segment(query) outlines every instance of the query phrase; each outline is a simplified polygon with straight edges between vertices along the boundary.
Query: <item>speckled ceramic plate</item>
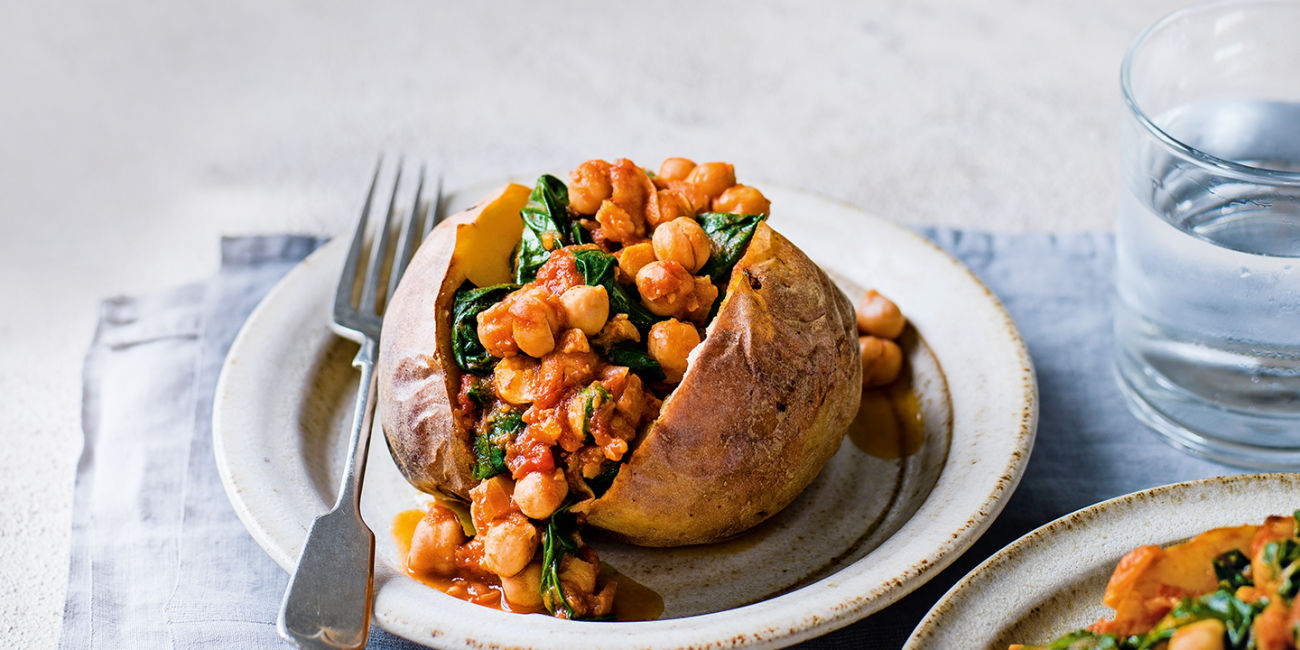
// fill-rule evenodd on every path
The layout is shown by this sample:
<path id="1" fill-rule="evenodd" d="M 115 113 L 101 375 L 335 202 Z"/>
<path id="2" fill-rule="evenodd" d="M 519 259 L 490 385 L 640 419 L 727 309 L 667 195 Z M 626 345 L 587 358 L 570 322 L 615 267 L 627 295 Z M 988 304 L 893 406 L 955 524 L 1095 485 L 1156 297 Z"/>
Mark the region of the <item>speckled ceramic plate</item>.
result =
<path id="1" fill-rule="evenodd" d="M 719 544 L 678 549 L 641 549 L 588 537 L 606 563 L 663 598 L 663 616 L 650 622 L 595 623 L 508 614 L 453 599 L 405 576 L 390 528 L 397 513 L 426 503 L 399 475 L 378 432 L 371 446 L 361 510 L 378 537 L 373 621 L 384 629 L 416 641 L 445 647 L 713 647 L 781 645 L 816 636 L 875 612 L 919 586 L 951 562 L 983 532 L 1017 484 L 1031 448 L 1037 420 L 1036 384 L 1029 358 L 1013 323 L 995 298 L 962 265 L 919 235 L 850 207 L 805 193 L 763 185 L 775 208 L 771 223 L 822 265 L 854 300 L 869 286 L 893 298 L 912 323 L 903 340 L 925 427 L 902 445 L 879 427 L 860 428 L 840 449 L 813 484 L 786 510 L 743 536 Z M 345 444 L 343 437 L 355 390 L 354 344 L 332 336 L 328 324 L 331 297 L 347 242 L 333 241 L 283 279 L 250 317 L 229 353 L 216 393 L 214 432 L 217 461 L 227 493 L 250 534 L 286 570 L 293 566 L 311 520 L 333 502 Z M 448 196 L 449 211 L 465 207 L 491 189 L 479 187 Z M 889 453 L 903 445 L 910 454 Z"/>
<path id="2" fill-rule="evenodd" d="M 1255 474 L 1205 479 L 1154 488 L 1109 500 L 1072 513 L 1026 534 L 975 568 L 934 606 L 909 639 L 904 649 L 958 648 L 1004 650 L 1012 643 L 1043 643 L 1115 613 L 1100 603 L 1107 583 L 1120 557 L 1140 545 L 1155 544 L 1163 546 L 1179 543 L 1212 528 L 1260 523 L 1268 515 L 1287 514 L 1300 507 L 1300 474 Z"/>

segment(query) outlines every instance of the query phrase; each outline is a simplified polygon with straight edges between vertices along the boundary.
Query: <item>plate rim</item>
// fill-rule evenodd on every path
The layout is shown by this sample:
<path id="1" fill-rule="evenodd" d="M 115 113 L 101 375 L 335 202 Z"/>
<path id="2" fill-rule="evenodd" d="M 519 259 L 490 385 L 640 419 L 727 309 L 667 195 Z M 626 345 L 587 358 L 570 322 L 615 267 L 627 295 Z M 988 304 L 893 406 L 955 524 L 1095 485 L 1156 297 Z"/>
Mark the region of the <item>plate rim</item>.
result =
<path id="1" fill-rule="evenodd" d="M 992 580 L 991 576 L 1024 553 L 1044 543 L 1051 543 L 1052 538 L 1101 520 L 1140 512 L 1126 513 L 1125 509 L 1132 509 L 1144 503 L 1152 503 L 1182 492 L 1193 494 L 1205 488 L 1226 490 L 1237 484 L 1248 486 L 1255 484 L 1266 485 L 1288 479 L 1294 482 L 1300 479 L 1300 473 L 1280 472 L 1260 472 L 1206 477 L 1157 486 L 1117 496 L 1073 511 L 1044 524 L 1014 540 L 980 563 L 947 591 L 929 610 L 904 644 L 903 650 L 920 650 L 933 642 L 938 629 L 952 624 L 952 616 L 960 616 L 961 601 L 968 589 L 978 589 L 981 581 Z"/>
<path id="2" fill-rule="evenodd" d="M 1013 436 L 1005 463 L 985 474 L 998 474 L 993 489 L 980 500 L 977 509 L 951 518 L 965 520 L 959 525 L 942 526 L 947 536 L 927 551 L 920 559 L 875 588 L 847 593 L 833 611 L 805 612 L 791 620 L 740 636 L 730 634 L 708 641 L 694 641 L 689 645 L 769 645 L 801 641 L 840 628 L 892 604 L 935 576 L 974 544 L 1002 510 L 1024 474 L 1037 429 L 1039 403 L 1036 375 L 1026 344 L 1002 302 L 966 265 L 919 233 L 843 201 L 793 187 L 769 183 L 769 190 L 815 204 L 830 205 L 864 220 L 872 229 L 883 228 L 923 246 L 949 262 L 974 287 L 983 293 L 982 298 L 1001 320 L 1001 331 L 1015 356 L 1001 361 L 1009 367 L 1015 363 L 1023 385 L 1015 400 L 1020 423 L 1015 431 L 998 431 L 999 435 Z M 230 452 L 225 435 L 229 430 L 224 420 L 233 377 L 231 358 L 254 337 L 264 311 L 271 310 L 282 294 L 291 291 L 306 266 L 344 245 L 339 238 L 320 247 L 281 279 L 262 299 L 239 330 L 222 365 L 213 410 L 214 453 L 223 488 L 238 517 L 257 543 L 283 568 L 291 571 L 297 559 L 288 555 L 288 549 L 265 528 L 233 480 Z M 781 604 L 811 587 L 851 582 L 837 579 L 846 569 L 782 596 L 722 612 L 644 623 L 619 623 L 626 628 L 653 628 L 667 622 L 691 621 L 696 629 L 741 610 L 765 610 L 774 602 Z M 952 467 L 957 456 L 950 450 L 935 485 L 909 520 L 894 535 L 901 534 L 920 515 L 944 515 L 943 505 L 933 506 L 944 473 Z M 459 188 L 447 195 L 472 195 L 482 189 L 499 183 Z M 399 630 L 388 630 L 411 638 Z"/>

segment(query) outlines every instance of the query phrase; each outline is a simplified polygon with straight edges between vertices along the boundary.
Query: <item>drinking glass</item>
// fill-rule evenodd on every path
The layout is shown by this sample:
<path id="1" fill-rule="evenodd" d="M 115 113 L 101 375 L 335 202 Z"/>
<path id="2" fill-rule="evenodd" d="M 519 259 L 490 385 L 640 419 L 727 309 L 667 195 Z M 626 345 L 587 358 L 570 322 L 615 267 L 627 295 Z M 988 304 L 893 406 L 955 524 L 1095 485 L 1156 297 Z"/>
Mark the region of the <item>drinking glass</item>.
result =
<path id="1" fill-rule="evenodd" d="M 1131 411 L 1177 447 L 1236 465 L 1264 468 L 1300 468 L 1300 3 L 1280 0 L 1210 2 L 1173 13 L 1147 29 L 1130 48 L 1121 67 L 1121 88 L 1127 108 L 1122 124 L 1122 169 L 1117 225 L 1116 369 Z"/>

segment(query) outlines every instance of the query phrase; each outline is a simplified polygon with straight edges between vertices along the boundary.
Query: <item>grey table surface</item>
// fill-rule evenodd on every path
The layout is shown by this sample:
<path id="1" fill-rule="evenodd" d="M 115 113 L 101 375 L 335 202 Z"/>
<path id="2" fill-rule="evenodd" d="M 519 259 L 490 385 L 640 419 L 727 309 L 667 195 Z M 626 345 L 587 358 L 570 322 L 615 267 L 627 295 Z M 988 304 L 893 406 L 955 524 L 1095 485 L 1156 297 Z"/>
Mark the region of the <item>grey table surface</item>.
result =
<path id="1" fill-rule="evenodd" d="M 732 161 L 742 177 L 813 190 L 905 224 L 1013 231 L 1108 230 L 1114 213 L 1119 105 L 1116 74 L 1125 47 L 1146 24 L 1185 3 L 1169 0 L 893 2 L 596 3 L 266 2 L 247 0 L 171 3 L 54 0 L 37 3 L 0 2 L 0 226 L 0 332 L 10 342 L 0 360 L 0 477 L 0 639 L 13 648 L 55 645 L 66 581 L 72 478 L 79 448 L 80 365 L 102 296 L 149 291 L 209 275 L 217 268 L 220 234 L 263 232 L 343 233 L 351 223 L 359 189 L 378 151 L 403 152 L 443 168 L 450 187 L 540 168 L 563 170 L 586 158 L 628 156 L 648 164 L 668 155 Z"/>

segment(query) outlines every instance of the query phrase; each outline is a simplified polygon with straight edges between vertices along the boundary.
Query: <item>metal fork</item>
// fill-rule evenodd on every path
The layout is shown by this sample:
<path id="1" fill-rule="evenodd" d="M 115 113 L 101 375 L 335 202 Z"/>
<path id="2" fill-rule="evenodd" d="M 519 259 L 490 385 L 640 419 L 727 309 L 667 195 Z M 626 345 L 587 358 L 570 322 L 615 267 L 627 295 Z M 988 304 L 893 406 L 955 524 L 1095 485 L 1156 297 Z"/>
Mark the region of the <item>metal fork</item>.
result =
<path id="1" fill-rule="evenodd" d="M 370 224 L 371 208 L 383 163 L 382 158 L 376 167 L 336 291 L 333 312 L 334 332 L 362 345 L 352 363 L 361 373 L 344 472 L 334 508 L 314 521 L 283 599 L 276 627 L 283 638 L 303 648 L 359 648 L 367 642 L 373 586 L 375 537 L 359 515 L 359 499 L 373 419 L 376 384 L 373 372 L 381 333 L 382 315 L 418 242 L 437 218 L 441 189 L 440 177 L 430 205 L 423 202 L 425 171 L 421 165 L 413 206 L 405 217 L 396 251 L 390 250 L 390 235 L 398 215 L 397 201 L 403 167 L 399 160 L 387 214 L 373 240 L 359 301 L 354 307 L 352 299 Z M 379 301 L 379 285 L 388 257 L 392 257 L 386 296 L 382 307 Z"/>

